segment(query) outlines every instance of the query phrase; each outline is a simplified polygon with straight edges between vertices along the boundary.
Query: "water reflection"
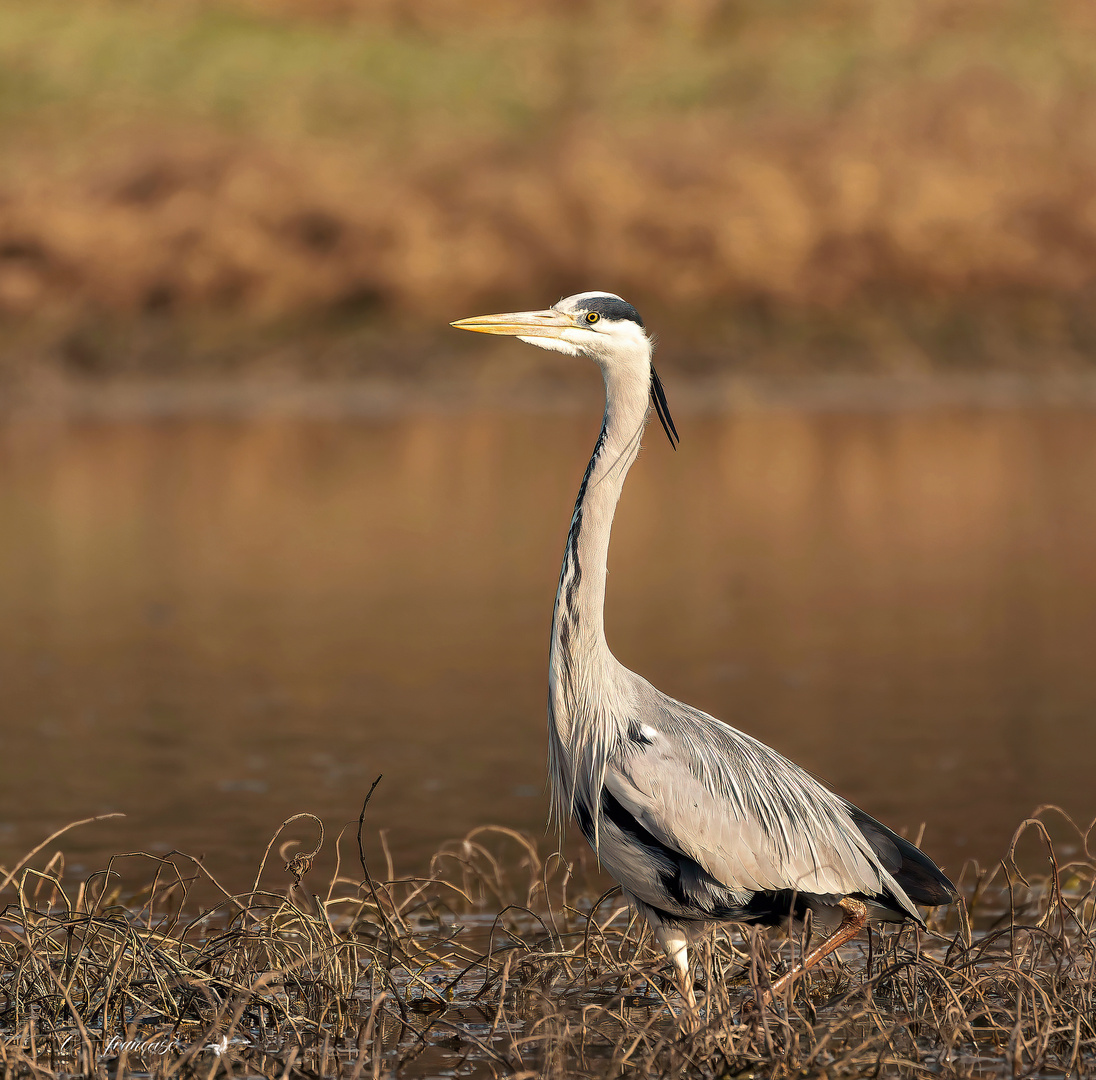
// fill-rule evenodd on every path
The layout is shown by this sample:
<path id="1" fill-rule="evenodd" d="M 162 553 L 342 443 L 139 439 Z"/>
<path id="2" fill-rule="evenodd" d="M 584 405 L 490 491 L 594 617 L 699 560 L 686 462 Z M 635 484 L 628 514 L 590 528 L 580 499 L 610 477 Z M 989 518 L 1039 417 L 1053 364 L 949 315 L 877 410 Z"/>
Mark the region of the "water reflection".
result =
<path id="1" fill-rule="evenodd" d="M 355 816 L 373 776 L 386 774 L 370 811 L 405 869 L 420 863 L 439 841 L 489 820 L 539 832 L 544 825 L 544 685 L 550 607 L 572 501 L 598 417 L 482 414 L 348 422 L 289 420 L 10 424 L 0 430 L 0 657 L 6 768 L 0 800 L 0 863 L 7 863 L 65 820 L 120 809 L 129 817 L 76 835 L 64 846 L 89 863 L 111 850 L 185 848 L 239 885 L 280 820 L 307 808 L 335 826 Z M 1091 413 L 1035 410 L 847 415 L 782 412 L 684 419 L 682 449 L 674 455 L 653 436 L 624 493 L 612 550 L 607 634 L 619 657 L 665 689 L 769 741 L 897 827 L 927 823 L 929 849 L 953 869 L 968 855 L 995 860 L 1015 824 L 1041 801 L 1059 802 L 1081 817 L 1093 815 L 1096 604 L 1096 430 Z"/>

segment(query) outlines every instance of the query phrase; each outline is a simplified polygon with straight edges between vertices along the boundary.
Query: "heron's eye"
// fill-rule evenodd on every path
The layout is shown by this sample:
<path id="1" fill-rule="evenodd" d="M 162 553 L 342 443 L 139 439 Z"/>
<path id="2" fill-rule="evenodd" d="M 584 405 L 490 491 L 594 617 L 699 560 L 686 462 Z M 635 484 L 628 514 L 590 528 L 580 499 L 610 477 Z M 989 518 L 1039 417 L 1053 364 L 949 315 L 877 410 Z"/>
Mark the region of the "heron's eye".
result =
<path id="1" fill-rule="evenodd" d="M 586 321 L 591 324 L 595 323 L 599 321 L 600 317 L 599 313 L 592 311 L 586 315 Z"/>

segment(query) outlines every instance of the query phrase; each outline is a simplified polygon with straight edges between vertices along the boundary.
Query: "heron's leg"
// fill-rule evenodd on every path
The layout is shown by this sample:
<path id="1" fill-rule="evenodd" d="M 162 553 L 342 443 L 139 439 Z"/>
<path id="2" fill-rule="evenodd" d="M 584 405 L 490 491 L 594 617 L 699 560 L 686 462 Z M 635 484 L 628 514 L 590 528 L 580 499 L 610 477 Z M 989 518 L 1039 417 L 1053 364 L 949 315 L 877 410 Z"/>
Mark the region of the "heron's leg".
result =
<path id="1" fill-rule="evenodd" d="M 846 897 L 839 901 L 839 905 L 845 912 L 842 921 L 835 931 L 815 948 L 797 965 L 777 980 L 763 996 L 763 1000 L 766 1005 L 793 981 L 808 969 L 814 966 L 836 949 L 857 935 L 867 923 L 868 910 L 865 904 L 853 897 Z"/>
<path id="2" fill-rule="evenodd" d="M 674 967 L 680 990 L 690 1012 L 695 1014 L 697 1005 L 690 970 L 688 954 L 688 940 L 682 929 L 662 924 L 655 929 L 656 938 Z"/>

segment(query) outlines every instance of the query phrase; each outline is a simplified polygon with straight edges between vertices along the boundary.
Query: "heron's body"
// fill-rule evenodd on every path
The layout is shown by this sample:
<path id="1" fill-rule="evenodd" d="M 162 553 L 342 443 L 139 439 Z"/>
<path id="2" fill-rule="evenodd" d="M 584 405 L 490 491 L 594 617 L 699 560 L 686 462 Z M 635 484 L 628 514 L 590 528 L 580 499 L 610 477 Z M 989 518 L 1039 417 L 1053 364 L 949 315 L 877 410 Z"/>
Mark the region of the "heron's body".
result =
<path id="1" fill-rule="evenodd" d="M 867 917 L 922 921 L 915 904 L 936 905 L 952 900 L 955 888 L 927 856 L 832 792 L 768 746 L 726 724 L 665 695 L 615 660 L 604 637 L 604 605 L 608 548 L 613 517 L 627 473 L 638 453 L 652 395 L 670 439 L 677 437 L 651 363 L 651 344 L 633 307 L 611 294 L 588 293 L 566 298 L 547 311 L 463 320 L 463 328 L 517 336 L 533 344 L 597 360 L 605 378 L 606 406 L 602 427 L 580 488 L 568 534 L 553 619 L 549 672 L 549 765 L 554 811 L 561 821 L 573 813 L 601 863 L 648 922 L 684 977 L 689 933 L 717 921 L 780 924 L 811 910 L 826 924 L 836 916 L 855 933 Z"/>

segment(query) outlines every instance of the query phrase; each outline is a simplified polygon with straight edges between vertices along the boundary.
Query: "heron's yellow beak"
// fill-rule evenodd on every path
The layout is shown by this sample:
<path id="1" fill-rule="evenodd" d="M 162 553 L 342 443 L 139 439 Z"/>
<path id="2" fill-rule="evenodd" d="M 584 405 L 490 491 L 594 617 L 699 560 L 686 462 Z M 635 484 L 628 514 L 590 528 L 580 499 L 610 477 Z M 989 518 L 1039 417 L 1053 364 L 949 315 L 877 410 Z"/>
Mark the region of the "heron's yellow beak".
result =
<path id="1" fill-rule="evenodd" d="M 576 325 L 573 317 L 552 309 L 545 310 L 509 313 L 479 316 L 452 322 L 451 326 L 469 331 L 500 335 L 524 337 L 558 338 L 562 336 L 563 331 Z"/>

